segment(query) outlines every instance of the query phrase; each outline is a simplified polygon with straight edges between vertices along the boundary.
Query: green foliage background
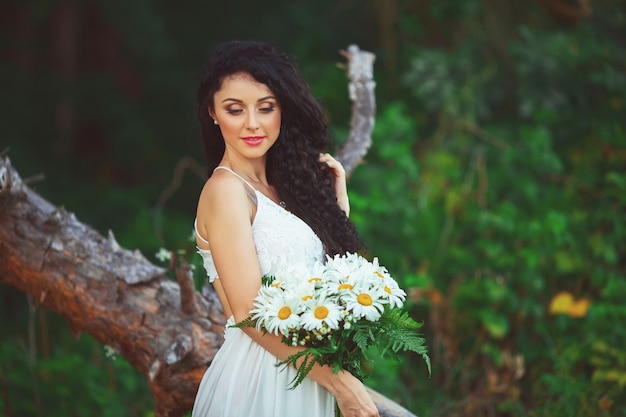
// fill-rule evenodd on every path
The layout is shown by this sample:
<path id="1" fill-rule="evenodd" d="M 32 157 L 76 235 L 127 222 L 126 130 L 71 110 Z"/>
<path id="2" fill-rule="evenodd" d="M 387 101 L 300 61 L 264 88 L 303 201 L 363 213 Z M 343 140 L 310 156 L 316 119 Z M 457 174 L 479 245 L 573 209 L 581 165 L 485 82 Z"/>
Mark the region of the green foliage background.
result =
<path id="1" fill-rule="evenodd" d="M 30 185 L 54 204 L 61 205 L 104 234 L 110 228 L 124 247 L 139 249 L 150 258 L 159 247 L 186 248 L 203 178 L 189 170 L 175 193 L 163 203 L 159 196 L 171 181 L 176 163 L 187 156 L 203 165 L 194 98 L 209 49 L 219 41 L 234 38 L 254 38 L 273 42 L 297 58 L 315 93 L 329 110 L 336 147 L 347 135 L 350 110 L 344 73 L 333 65 L 341 59 L 336 52 L 352 43 L 375 53 L 378 109 L 372 149 L 350 179 L 352 216 L 369 248 L 409 291 L 411 316 L 424 322 L 434 370 L 430 379 L 421 358 L 411 354 L 378 362 L 367 383 L 421 416 L 626 416 L 626 225 L 626 13 L 623 1 L 416 1 L 400 0 L 358 1 L 190 2 L 95 0 L 12 1 L 2 4 L 1 51 L 0 144 L 23 177 L 46 175 Z M 29 303 L 25 295 L 0 284 L 0 416 L 151 416 L 152 399 L 142 376 L 120 359 L 107 358 L 103 347 L 84 334 L 76 342 L 60 318 Z M 75 12 L 73 39 L 76 62 L 69 64 L 55 35 L 68 26 L 57 22 L 67 6 Z M 589 303 L 588 311 L 551 313 L 550 303 L 562 292 Z M 591 14 L 576 18 L 548 6 L 590 7 Z"/>

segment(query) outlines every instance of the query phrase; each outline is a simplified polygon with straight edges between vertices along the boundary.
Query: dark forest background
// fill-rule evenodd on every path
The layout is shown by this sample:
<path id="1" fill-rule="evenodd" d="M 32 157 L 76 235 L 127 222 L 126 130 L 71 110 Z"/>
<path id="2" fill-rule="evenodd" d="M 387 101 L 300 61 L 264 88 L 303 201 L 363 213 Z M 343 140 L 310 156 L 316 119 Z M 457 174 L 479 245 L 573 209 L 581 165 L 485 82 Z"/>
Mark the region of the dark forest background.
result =
<path id="1" fill-rule="evenodd" d="M 36 191 L 104 234 L 111 230 L 124 248 L 138 249 L 152 260 L 160 247 L 194 253 L 190 238 L 196 203 L 205 175 L 194 97 L 211 48 L 220 41 L 236 38 L 271 41 L 295 57 L 318 98 L 329 111 L 335 148 L 347 137 L 351 105 L 338 51 L 353 43 L 376 54 L 375 74 L 378 111 L 372 149 L 349 181 L 353 218 L 370 249 L 409 292 L 411 316 L 423 322 L 434 366 L 431 379 L 417 354 L 376 361 L 368 384 L 422 417 L 455 416 L 626 416 L 626 4 L 617 0 L 411 0 L 275 0 L 271 2 L 104 0 L 3 0 L 0 4 L 0 149 Z M 152 416 L 152 398 L 144 379 L 121 358 L 109 357 L 107 349 L 85 334 L 75 341 L 61 319 L 10 287 L 0 284 L 0 416 Z"/>

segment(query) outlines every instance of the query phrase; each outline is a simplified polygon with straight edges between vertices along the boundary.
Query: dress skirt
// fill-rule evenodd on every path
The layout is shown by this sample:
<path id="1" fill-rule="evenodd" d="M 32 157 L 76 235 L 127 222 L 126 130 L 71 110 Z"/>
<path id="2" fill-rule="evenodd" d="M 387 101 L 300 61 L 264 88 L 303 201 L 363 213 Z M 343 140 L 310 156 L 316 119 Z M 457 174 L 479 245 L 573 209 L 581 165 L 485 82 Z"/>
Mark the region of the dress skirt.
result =
<path id="1" fill-rule="evenodd" d="M 227 322 L 224 342 L 204 376 L 199 387 L 193 408 L 192 417 L 334 417 L 335 401 L 331 393 L 308 377 L 294 390 L 288 389 L 296 373 L 292 367 L 276 366 L 278 360 L 241 330 L 229 327 L 234 323 L 234 318 L 230 317 Z"/>

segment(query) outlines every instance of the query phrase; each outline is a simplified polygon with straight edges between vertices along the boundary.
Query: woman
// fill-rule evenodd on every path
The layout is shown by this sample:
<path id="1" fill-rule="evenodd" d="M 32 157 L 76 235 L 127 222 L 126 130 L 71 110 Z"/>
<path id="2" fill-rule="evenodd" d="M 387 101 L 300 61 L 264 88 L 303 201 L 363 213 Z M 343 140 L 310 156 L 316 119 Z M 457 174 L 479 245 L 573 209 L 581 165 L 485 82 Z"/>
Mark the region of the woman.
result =
<path id="1" fill-rule="evenodd" d="M 334 374 L 328 366 L 316 366 L 295 390 L 287 389 L 296 371 L 292 368 L 277 367 L 276 363 L 295 353 L 297 348 L 284 345 L 277 335 L 263 333 L 250 326 L 242 329 L 227 327 L 248 317 L 264 275 L 277 276 L 291 264 L 302 262 L 309 265 L 323 261 L 324 255 L 357 251 L 359 241 L 354 226 L 348 219 L 349 209 L 345 173 L 340 163 L 327 154 L 320 153 L 328 143 L 324 113 L 297 69 L 285 54 L 264 43 L 245 41 L 235 41 L 220 45 L 214 52 L 198 95 L 202 136 L 209 168 L 209 177 L 199 197 L 196 224 L 196 239 L 209 279 L 213 284 L 228 319 L 225 341 L 202 380 L 194 405 L 193 417 L 225 416 L 312 417 L 329 417 L 334 415 L 335 399 L 344 416 L 378 416 L 377 410 L 361 382 L 347 372 Z"/>

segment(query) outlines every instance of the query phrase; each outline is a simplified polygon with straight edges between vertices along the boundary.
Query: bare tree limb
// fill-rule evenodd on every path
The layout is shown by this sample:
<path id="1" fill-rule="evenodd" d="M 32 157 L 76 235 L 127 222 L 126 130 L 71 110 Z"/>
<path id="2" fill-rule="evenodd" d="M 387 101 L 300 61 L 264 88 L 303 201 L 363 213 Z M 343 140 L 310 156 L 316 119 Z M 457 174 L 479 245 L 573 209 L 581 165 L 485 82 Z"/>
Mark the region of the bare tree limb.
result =
<path id="1" fill-rule="evenodd" d="M 349 96 L 353 103 L 350 134 L 346 142 L 337 154 L 337 158 L 343 165 L 348 178 L 367 153 L 372 142 L 372 133 L 376 108 L 375 93 L 374 94 L 375 83 L 373 79 L 373 64 L 376 56 L 370 52 L 362 51 L 355 45 L 350 45 L 347 51 L 341 51 L 348 61 L 347 72 L 349 80 Z"/>

